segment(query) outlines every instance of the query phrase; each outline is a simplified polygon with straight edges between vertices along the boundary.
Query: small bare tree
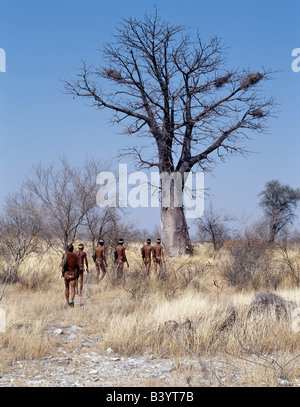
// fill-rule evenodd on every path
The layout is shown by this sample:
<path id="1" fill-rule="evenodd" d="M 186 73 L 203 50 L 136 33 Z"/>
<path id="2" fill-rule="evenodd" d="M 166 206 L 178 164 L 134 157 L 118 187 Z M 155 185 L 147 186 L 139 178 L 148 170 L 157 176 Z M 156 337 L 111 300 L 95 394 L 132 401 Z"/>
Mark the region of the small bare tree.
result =
<path id="1" fill-rule="evenodd" d="M 2 300 L 9 286 L 15 282 L 20 267 L 26 258 L 32 253 L 42 252 L 46 249 L 42 243 L 42 235 L 44 228 L 43 218 L 39 207 L 32 196 L 22 189 L 20 192 L 7 198 L 3 212 L 0 219 L 0 255 L 2 267 L 4 267 L 3 284 L 2 290 L 0 294 L 0 301 Z"/>
<path id="2" fill-rule="evenodd" d="M 227 215 L 220 213 L 213 209 L 211 204 L 202 217 L 198 220 L 197 225 L 197 237 L 202 241 L 208 241 L 212 243 L 215 251 L 220 249 L 223 245 L 229 238 L 230 234 L 230 230 L 227 222 L 234 220 Z"/>
<path id="3" fill-rule="evenodd" d="M 281 261 L 285 267 L 285 271 L 291 278 L 294 284 L 298 287 L 300 287 L 300 269 L 299 258 L 297 254 L 293 252 L 292 248 L 292 244 L 286 239 L 284 239 L 277 243 L 277 248 L 279 249 L 279 253 L 281 257 Z"/>
<path id="4" fill-rule="evenodd" d="M 100 165 L 92 160 L 87 161 L 80 166 L 71 166 L 65 158 L 61 158 L 58 164 L 50 163 L 51 164 L 40 163 L 34 166 L 32 176 L 27 178 L 25 184 L 26 188 L 35 198 L 39 204 L 42 212 L 48 234 L 47 236 L 51 245 L 54 246 L 59 242 L 65 250 L 68 244 L 74 242 L 78 234 L 89 221 L 88 215 L 91 211 L 95 211 L 97 206 L 96 199 L 97 188 L 96 179 L 101 167 Z"/>

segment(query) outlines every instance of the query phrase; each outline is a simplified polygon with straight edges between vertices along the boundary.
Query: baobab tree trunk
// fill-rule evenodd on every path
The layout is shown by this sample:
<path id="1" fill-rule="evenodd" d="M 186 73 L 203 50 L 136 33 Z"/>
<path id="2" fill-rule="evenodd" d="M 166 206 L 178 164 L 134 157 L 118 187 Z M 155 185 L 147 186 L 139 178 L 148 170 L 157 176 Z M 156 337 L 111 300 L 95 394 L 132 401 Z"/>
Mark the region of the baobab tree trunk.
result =
<path id="1" fill-rule="evenodd" d="M 161 208 L 161 226 L 162 240 L 163 244 L 167 251 L 170 256 L 175 256 L 183 254 L 190 254 L 192 251 L 192 247 L 190 239 L 189 232 L 185 216 L 183 207 L 170 207 L 166 208 Z"/>
<path id="2" fill-rule="evenodd" d="M 175 171 L 174 172 L 173 163 L 170 167 L 172 168 L 164 167 L 166 162 L 172 163 L 172 156 L 167 157 L 163 156 L 169 151 L 165 149 L 163 154 L 160 154 L 160 168 L 161 190 L 161 228 L 162 242 L 166 251 L 170 256 L 174 256 L 192 253 L 192 247 L 189 234 L 189 230 L 186 219 L 183 203 L 183 195 L 185 180 L 185 175 Z"/>

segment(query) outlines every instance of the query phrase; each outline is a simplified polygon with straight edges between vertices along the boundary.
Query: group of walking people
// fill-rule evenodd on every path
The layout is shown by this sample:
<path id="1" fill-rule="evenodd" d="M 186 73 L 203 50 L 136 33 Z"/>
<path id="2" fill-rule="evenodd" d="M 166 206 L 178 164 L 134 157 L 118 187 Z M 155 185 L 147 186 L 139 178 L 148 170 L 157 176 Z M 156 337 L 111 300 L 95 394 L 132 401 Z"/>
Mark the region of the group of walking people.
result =
<path id="1" fill-rule="evenodd" d="M 78 249 L 74 254 L 74 248 L 73 244 L 69 244 L 67 248 L 67 252 L 63 255 L 61 263 L 62 271 L 62 276 L 64 277 L 65 289 L 65 296 L 67 303 L 70 307 L 74 307 L 75 294 L 82 295 L 83 285 L 83 279 L 85 268 L 87 273 L 89 273 L 88 259 L 82 243 L 78 245 Z M 151 245 L 151 239 L 147 239 L 146 243 L 141 249 L 142 258 L 145 268 L 145 275 L 147 278 L 150 274 L 151 261 L 153 260 L 155 272 L 158 273 L 158 267 L 160 267 L 164 261 L 164 254 L 160 239 L 158 238 L 155 246 Z M 96 267 L 96 277 L 98 282 L 102 280 L 106 273 L 106 268 L 108 267 L 104 244 L 104 240 L 100 239 L 97 246 L 94 250 L 92 257 Z M 128 268 L 129 266 L 123 239 L 119 239 L 118 243 L 114 251 L 114 258 L 116 266 L 116 274 L 117 278 L 122 278 L 124 271 L 124 265 L 126 263 Z"/>

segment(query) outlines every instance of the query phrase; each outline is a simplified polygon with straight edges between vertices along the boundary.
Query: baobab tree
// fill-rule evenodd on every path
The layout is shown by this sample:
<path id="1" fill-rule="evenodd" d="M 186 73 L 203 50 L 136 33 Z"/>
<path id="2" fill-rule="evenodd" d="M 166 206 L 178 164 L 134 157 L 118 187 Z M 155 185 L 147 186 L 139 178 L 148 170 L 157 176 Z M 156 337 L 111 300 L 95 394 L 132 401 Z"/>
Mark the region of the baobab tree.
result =
<path id="1" fill-rule="evenodd" d="M 203 171 L 212 170 L 216 159 L 222 159 L 234 153 L 246 154 L 246 148 L 241 144 L 253 132 L 262 132 L 274 102 L 272 98 L 266 99 L 259 94 L 259 84 L 268 79 L 270 72 L 263 70 L 259 72 L 227 70 L 224 47 L 219 38 L 212 38 L 206 42 L 197 34 L 193 35 L 184 26 L 171 24 L 162 20 L 156 10 L 152 17 L 146 15 L 140 20 L 133 18 L 124 19 L 114 34 L 112 41 L 103 46 L 103 66 L 88 66 L 84 63 L 76 79 L 65 81 L 66 93 L 92 101 L 93 106 L 111 111 L 113 123 L 124 124 L 124 134 L 142 137 L 149 136 L 154 147 L 155 155 L 145 156 L 145 149 L 135 147 L 126 149 L 129 156 L 133 156 L 141 168 L 150 168 L 157 167 L 160 174 L 180 174 L 182 191 L 189 173 L 197 169 Z M 177 207 L 172 200 L 168 207 L 161 207 L 162 238 L 167 249 L 173 254 L 185 252 L 191 244 L 183 205 Z M 171 197 L 174 196 L 174 184 L 171 183 Z"/>

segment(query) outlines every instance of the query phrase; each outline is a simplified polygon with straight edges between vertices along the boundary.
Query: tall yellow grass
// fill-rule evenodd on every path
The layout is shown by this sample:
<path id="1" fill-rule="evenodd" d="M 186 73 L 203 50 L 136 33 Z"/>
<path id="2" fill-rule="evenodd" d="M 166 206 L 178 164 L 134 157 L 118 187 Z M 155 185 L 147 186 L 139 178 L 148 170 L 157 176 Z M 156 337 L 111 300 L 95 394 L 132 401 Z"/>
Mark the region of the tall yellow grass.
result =
<path id="1" fill-rule="evenodd" d="M 184 256 L 174 259 L 167 258 L 163 278 L 155 277 L 153 267 L 149 279 L 144 278 L 138 244 L 127 247 L 127 252 L 130 268 L 125 267 L 124 279 L 117 281 L 113 278 L 113 260 L 109 258 L 108 273 L 100 284 L 96 283 L 93 262 L 89 255 L 90 268 L 89 287 L 85 281 L 83 298 L 76 297 L 75 309 L 65 307 L 64 286 L 59 266 L 60 256 L 50 251 L 42 257 L 33 256 L 26 261 L 20 271 L 17 283 L 10 287 L 0 305 L 7 312 L 6 331 L 0 334 L 0 370 L 13 361 L 25 359 L 38 359 L 55 353 L 59 340 L 46 332 L 48 327 L 78 324 L 83 327 L 86 335 L 96 333 L 102 340 L 95 345 L 97 351 L 102 352 L 109 347 L 124 355 L 139 355 L 149 351 L 158 356 L 175 358 L 187 356 L 198 357 L 220 354 L 245 364 L 245 357 L 258 358 L 263 355 L 272 355 L 276 358 L 293 358 L 300 353 L 299 333 L 293 331 L 289 322 L 279 321 L 272 315 L 262 315 L 253 320 L 247 322 L 247 312 L 256 292 L 248 290 L 238 292 L 223 281 L 220 269 L 223 260 L 229 255 L 225 252 L 214 253 L 210 246 L 200 246 L 194 257 Z M 294 302 L 295 306 L 300 307 L 300 288 L 290 286 L 279 289 L 276 293 L 286 300 Z M 253 363 L 251 373 L 245 373 L 250 383 L 258 383 L 261 378 L 258 364 Z M 234 308 L 235 320 L 231 323 L 229 318 Z M 294 371 L 295 376 L 299 373 L 299 365 Z M 90 296 L 86 299 L 87 287 L 90 291 Z"/>

